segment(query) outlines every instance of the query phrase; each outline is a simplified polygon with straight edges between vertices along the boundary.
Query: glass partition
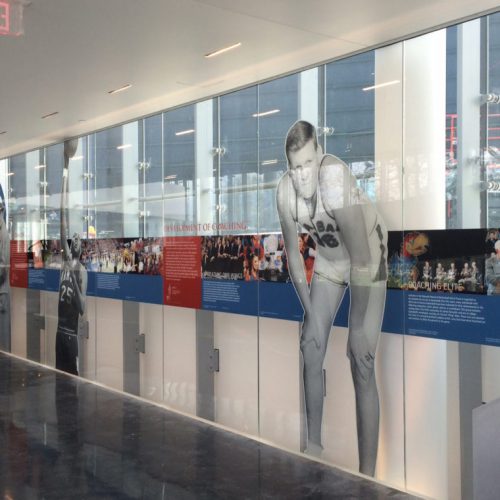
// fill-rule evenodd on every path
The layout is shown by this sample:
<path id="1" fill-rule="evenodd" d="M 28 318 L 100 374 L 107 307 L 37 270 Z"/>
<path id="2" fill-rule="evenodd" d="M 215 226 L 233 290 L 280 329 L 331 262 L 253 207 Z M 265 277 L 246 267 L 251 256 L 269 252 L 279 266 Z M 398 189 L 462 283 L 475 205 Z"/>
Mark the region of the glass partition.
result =
<path id="1" fill-rule="evenodd" d="M 12 332 L 0 339 L 6 350 L 251 435 L 432 498 L 471 498 L 480 485 L 471 472 L 485 457 L 496 431 L 492 424 L 476 426 L 475 418 L 488 423 L 500 391 L 496 296 L 500 274 L 500 231 L 498 227 L 500 76 L 497 63 L 500 15 L 494 14 L 246 88 L 5 159 L 0 162 L 0 180 L 9 215 L 1 226 L 2 260 L 9 250 L 9 288 L 0 282 L 0 305 L 10 296 L 12 318 L 0 307 L 0 319 Z"/>

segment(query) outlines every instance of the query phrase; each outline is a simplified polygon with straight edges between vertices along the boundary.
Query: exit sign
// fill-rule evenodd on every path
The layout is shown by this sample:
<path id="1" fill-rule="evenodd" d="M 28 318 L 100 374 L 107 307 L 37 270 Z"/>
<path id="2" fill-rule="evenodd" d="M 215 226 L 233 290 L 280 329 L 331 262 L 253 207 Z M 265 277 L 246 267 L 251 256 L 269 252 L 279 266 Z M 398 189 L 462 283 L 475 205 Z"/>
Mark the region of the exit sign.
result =
<path id="1" fill-rule="evenodd" d="M 23 8 L 23 4 L 22 0 L 0 0 L 0 36 L 20 36 L 23 32 L 22 26 Z"/>

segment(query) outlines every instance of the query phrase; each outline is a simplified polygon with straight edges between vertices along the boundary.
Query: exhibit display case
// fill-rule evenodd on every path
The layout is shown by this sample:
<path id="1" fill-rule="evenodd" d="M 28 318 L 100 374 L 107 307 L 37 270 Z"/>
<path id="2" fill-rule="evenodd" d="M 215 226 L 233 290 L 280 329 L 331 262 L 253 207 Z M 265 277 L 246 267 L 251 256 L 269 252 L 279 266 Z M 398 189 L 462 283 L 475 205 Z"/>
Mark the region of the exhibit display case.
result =
<path id="1" fill-rule="evenodd" d="M 500 309 L 495 295 L 500 294 L 500 89 L 500 14 L 494 14 L 199 102 L 0 160 L 1 212 L 0 231 L 0 335 L 1 349 L 275 444 L 375 478 L 403 489 L 434 498 L 472 499 L 475 469 L 482 458 L 473 449 L 473 410 L 500 397 Z M 481 450 L 489 438 L 481 433 Z"/>

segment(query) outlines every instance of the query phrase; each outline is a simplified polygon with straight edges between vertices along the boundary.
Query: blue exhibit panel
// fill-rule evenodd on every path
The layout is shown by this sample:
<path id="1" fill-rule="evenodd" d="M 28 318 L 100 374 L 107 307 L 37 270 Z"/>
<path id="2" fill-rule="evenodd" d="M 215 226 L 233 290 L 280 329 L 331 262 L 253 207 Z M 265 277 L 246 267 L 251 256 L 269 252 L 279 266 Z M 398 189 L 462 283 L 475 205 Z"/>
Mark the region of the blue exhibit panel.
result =
<path id="1" fill-rule="evenodd" d="M 298 321 L 302 321 L 303 313 L 302 307 L 294 287 L 291 282 L 284 283 L 268 282 L 263 281 L 259 283 L 259 315 L 264 317 Z"/>
<path id="2" fill-rule="evenodd" d="M 203 279 L 202 284 L 202 309 L 215 311 L 258 316 L 258 282 L 253 282 Z"/>
<path id="3" fill-rule="evenodd" d="M 492 345 L 500 345 L 500 309 L 498 305 L 498 297 L 482 295 L 410 292 L 404 292 L 406 327 L 403 332 L 409 335 L 423 336 L 447 340 Z"/>
<path id="4" fill-rule="evenodd" d="M 28 271 L 28 288 L 32 289 L 56 292 L 59 292 L 60 270 L 58 269 L 37 269 L 29 268 Z"/>
<path id="5" fill-rule="evenodd" d="M 161 276 L 150 276 L 126 274 L 112 274 L 89 272 L 87 274 L 87 290 L 86 295 L 91 296 L 101 297 L 157 304 L 163 304 L 163 281 Z M 28 269 L 28 287 L 32 289 L 59 292 L 60 270 L 48 269 Z"/>
<path id="6" fill-rule="evenodd" d="M 293 284 L 289 282 L 283 283 L 259 282 L 259 314 L 264 317 L 298 321 L 302 321 L 303 317 L 303 310 Z M 387 295 L 383 322 L 382 331 L 389 333 L 402 333 L 404 328 L 403 314 L 404 310 L 403 295 L 400 290 L 387 290 Z M 348 322 L 350 303 L 350 298 L 349 289 L 347 288 L 340 306 L 335 317 L 334 326 L 348 327 Z"/>
<path id="7" fill-rule="evenodd" d="M 88 273 L 89 277 L 89 284 L 87 294 L 99 297 L 156 304 L 163 304 L 163 278 L 159 276 L 127 274 Z"/>
<path id="8" fill-rule="evenodd" d="M 382 332 L 419 336 L 454 341 L 500 346 L 500 308 L 498 304 L 499 297 L 474 294 L 416 291 L 406 291 L 388 289 L 382 328 Z M 292 283 L 255 282 L 209 279 L 203 279 L 202 284 L 202 308 L 208 310 L 297 321 L 302 321 L 303 310 Z M 163 304 L 163 280 L 161 276 L 101 273 L 88 272 L 87 296 L 92 296 L 156 304 Z M 55 269 L 28 269 L 28 286 L 33 289 L 58 292 L 60 271 Z M 346 327 L 348 323 L 350 293 L 347 289 L 335 318 L 334 325 Z"/>

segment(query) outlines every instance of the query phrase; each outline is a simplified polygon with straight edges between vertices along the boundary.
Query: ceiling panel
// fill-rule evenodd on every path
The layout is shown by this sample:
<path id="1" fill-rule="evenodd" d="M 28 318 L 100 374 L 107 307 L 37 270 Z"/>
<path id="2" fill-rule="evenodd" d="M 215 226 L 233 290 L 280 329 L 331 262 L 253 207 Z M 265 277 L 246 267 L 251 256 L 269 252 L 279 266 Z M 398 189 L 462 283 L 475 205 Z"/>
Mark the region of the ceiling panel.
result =
<path id="1" fill-rule="evenodd" d="M 481 10 L 490 8 L 493 4 L 490 0 L 464 1 L 355 0 L 348 2 L 321 0 L 298 1 L 284 0 L 244 2 L 240 0 L 91 0 L 79 1 L 57 0 L 34 0 L 25 9 L 25 34 L 19 38 L 0 37 L 0 130 L 8 133 L 0 136 L 0 158 L 187 102 L 200 99 L 343 55 Z M 208 61 L 203 54 L 237 41 L 243 42 L 241 48 Z M 110 96 L 107 91 L 127 83 L 134 84 L 129 91 Z M 54 111 L 60 111 L 53 119 L 41 120 L 41 116 Z"/>

